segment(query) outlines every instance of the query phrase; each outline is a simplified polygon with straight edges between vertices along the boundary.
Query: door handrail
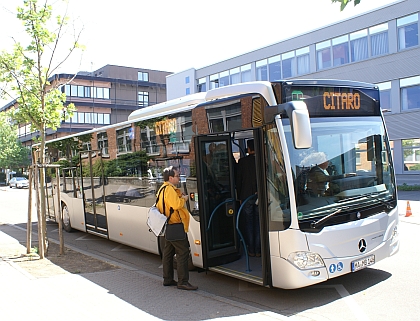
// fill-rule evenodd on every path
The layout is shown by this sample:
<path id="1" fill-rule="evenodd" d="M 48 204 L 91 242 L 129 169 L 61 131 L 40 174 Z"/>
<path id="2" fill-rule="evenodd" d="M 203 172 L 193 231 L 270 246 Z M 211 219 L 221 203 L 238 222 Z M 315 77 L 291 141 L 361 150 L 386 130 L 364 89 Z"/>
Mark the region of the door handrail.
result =
<path id="1" fill-rule="evenodd" d="M 207 227 L 206 231 L 209 231 L 212 220 L 214 215 L 218 208 L 222 206 L 224 204 L 229 202 L 233 202 L 235 200 L 231 198 L 229 198 L 225 200 L 217 205 L 212 212 L 210 216 L 209 222 Z"/>
<path id="2" fill-rule="evenodd" d="M 239 209 L 237 214 L 236 225 L 236 229 L 240 237 L 241 241 L 243 245 L 246 258 L 247 267 L 246 272 L 250 272 L 251 270 L 249 264 L 249 257 L 247 249 L 245 240 L 239 228 L 239 223 L 240 215 L 245 204 L 252 199 L 257 197 L 257 194 L 253 194 L 246 198 L 242 203 Z"/>

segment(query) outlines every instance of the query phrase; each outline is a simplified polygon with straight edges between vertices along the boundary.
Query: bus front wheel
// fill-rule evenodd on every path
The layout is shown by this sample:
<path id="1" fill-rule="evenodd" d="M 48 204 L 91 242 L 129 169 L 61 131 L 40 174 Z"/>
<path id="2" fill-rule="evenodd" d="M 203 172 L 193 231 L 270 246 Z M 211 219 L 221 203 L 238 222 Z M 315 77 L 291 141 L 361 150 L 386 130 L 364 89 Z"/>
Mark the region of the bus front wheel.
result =
<path id="1" fill-rule="evenodd" d="M 72 230 L 71 224 L 70 221 L 69 210 L 66 204 L 63 204 L 62 207 L 62 211 L 63 225 L 63 229 L 67 232 L 71 232 Z"/>

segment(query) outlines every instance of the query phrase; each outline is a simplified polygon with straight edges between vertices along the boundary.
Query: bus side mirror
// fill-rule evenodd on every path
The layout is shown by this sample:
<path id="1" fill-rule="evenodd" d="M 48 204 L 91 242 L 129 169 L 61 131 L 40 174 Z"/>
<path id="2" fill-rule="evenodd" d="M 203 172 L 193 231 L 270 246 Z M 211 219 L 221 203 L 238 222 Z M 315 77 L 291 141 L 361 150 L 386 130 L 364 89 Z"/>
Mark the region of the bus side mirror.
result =
<path id="1" fill-rule="evenodd" d="M 291 123 L 293 136 L 294 145 L 296 149 L 303 149 L 310 148 L 312 144 L 312 139 L 310 122 L 309 115 L 308 111 L 305 104 L 305 109 L 293 110 L 292 115 L 292 119 Z"/>
<path id="2" fill-rule="evenodd" d="M 310 121 L 309 114 L 307 107 L 304 101 L 292 101 L 286 103 L 271 107 L 266 107 L 265 112 L 265 123 L 268 123 L 274 121 L 275 116 L 284 112 L 286 113 L 290 121 L 292 135 L 295 149 L 306 149 L 312 147 L 312 138 Z"/>

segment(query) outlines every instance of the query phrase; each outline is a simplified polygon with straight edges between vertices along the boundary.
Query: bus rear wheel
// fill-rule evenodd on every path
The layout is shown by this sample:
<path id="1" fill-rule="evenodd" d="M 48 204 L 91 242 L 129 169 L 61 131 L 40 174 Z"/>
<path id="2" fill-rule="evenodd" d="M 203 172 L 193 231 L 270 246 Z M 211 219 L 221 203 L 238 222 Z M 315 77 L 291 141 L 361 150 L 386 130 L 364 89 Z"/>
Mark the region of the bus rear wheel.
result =
<path id="1" fill-rule="evenodd" d="M 70 221 L 69 210 L 66 204 L 63 204 L 62 207 L 62 211 L 63 225 L 63 229 L 67 232 L 71 232 L 72 230 L 71 224 Z"/>

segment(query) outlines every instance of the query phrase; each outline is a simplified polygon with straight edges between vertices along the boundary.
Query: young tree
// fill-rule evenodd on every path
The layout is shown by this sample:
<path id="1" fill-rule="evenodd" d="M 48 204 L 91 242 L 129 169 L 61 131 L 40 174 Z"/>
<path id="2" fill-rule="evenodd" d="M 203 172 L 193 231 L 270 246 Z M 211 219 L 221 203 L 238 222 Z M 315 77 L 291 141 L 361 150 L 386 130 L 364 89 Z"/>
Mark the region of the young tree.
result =
<path id="1" fill-rule="evenodd" d="M 352 0 L 332 0 L 332 3 L 336 2 L 340 2 L 341 3 L 340 10 L 343 11 L 345 7 L 346 7 L 348 3 L 352 2 Z M 354 6 L 355 6 L 359 4 L 361 0 L 354 0 Z"/>
<path id="2" fill-rule="evenodd" d="M 38 161 L 42 167 L 45 163 L 45 151 L 46 129 L 50 128 L 54 130 L 59 127 L 64 115 L 69 118 L 74 110 L 74 104 L 64 105 L 67 96 L 59 90 L 60 83 L 54 82 L 53 75 L 58 69 L 70 56 L 75 50 L 81 48 L 78 42 L 81 32 L 73 36 L 70 45 L 64 44 L 69 48 L 62 57 L 58 57 L 62 43 L 67 40 L 66 36 L 69 17 L 66 10 L 64 15 L 53 15 L 53 9 L 48 0 L 23 0 L 23 6 L 17 8 L 17 19 L 21 21 L 25 29 L 29 44 L 24 46 L 19 41 L 15 40 L 14 48 L 10 52 L 4 51 L 0 54 L 0 71 L 1 95 L 8 98 L 16 97 L 16 108 L 11 110 L 10 115 L 14 121 L 20 124 L 30 124 L 32 131 L 38 131 L 40 144 Z M 41 215 L 45 215 L 45 203 L 44 172 L 40 170 L 40 194 Z M 56 0 L 53 5 L 58 5 Z"/>
<path id="3" fill-rule="evenodd" d="M 0 113 L 0 168 L 8 169 L 12 169 L 20 167 L 25 167 L 29 165 L 29 155 L 28 151 L 21 143 L 17 138 L 16 131 L 16 126 L 12 125 L 9 120 L 5 113 Z"/>

